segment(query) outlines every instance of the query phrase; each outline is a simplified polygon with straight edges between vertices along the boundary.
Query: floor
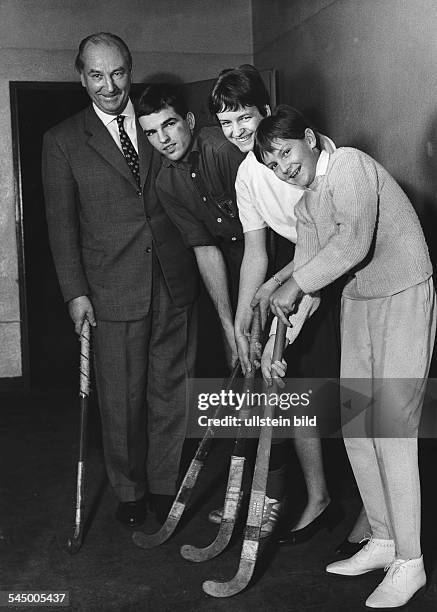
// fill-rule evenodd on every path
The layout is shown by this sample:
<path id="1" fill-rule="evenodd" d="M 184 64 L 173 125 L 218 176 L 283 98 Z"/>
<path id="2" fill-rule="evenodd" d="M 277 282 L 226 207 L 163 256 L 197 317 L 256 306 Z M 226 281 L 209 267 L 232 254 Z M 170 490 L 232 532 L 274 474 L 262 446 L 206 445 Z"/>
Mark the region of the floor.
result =
<path id="1" fill-rule="evenodd" d="M 105 480 L 96 403 L 91 401 L 85 495 L 88 526 L 82 549 L 74 556 L 65 550 L 66 539 L 72 534 L 76 459 L 78 448 L 78 400 L 74 392 L 61 389 L 53 392 L 35 392 L 27 396 L 14 393 L 0 395 L 0 462 L 1 468 L 0 495 L 0 591 L 69 591 L 70 609 L 77 611 L 209 611 L 352 611 L 364 609 L 363 601 L 382 578 L 374 574 L 355 579 L 337 578 L 326 575 L 324 566 L 336 558 L 333 549 L 345 536 L 359 511 L 359 499 L 340 439 L 325 442 L 326 464 L 331 490 L 345 511 L 345 519 L 331 532 L 321 531 L 310 542 L 294 547 L 278 548 L 272 542 L 263 550 L 253 579 L 245 591 L 229 599 L 214 599 L 202 592 L 202 581 L 212 578 L 228 579 L 236 572 L 242 539 L 238 533 L 228 549 L 217 558 L 201 564 L 190 563 L 181 557 L 178 550 L 185 542 L 204 546 L 213 539 L 217 528 L 206 521 L 208 510 L 221 504 L 231 441 L 218 441 L 211 453 L 196 489 L 193 502 L 176 533 L 162 546 L 148 551 L 135 547 L 130 533 L 114 520 L 116 500 Z M 409 606 L 408 610 L 424 612 L 437 609 L 437 530 L 435 526 L 437 503 L 434 474 L 437 463 L 437 441 L 422 440 L 421 447 L 424 510 L 423 525 L 423 545 L 429 581 L 427 591 Z M 303 501 L 301 480 L 296 463 L 292 463 L 295 475 L 291 480 L 296 510 Z M 158 527 L 151 515 L 144 529 L 152 533 Z M 187 461 L 192 447 L 186 451 Z"/>

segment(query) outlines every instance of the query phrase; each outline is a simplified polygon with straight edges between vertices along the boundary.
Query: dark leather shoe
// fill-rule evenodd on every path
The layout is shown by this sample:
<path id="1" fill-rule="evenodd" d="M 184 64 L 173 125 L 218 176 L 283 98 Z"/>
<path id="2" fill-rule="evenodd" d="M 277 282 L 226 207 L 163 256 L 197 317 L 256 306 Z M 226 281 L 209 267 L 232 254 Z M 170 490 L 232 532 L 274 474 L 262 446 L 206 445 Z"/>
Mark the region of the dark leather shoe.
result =
<path id="1" fill-rule="evenodd" d="M 280 545 L 293 545 L 303 543 L 308 541 L 318 532 L 325 528 L 331 530 L 339 523 L 343 516 L 343 511 L 331 501 L 326 508 L 310 523 L 301 529 L 295 530 L 288 529 L 283 531 L 279 536 L 278 541 Z"/>
<path id="2" fill-rule="evenodd" d="M 362 548 L 368 543 L 369 538 L 361 540 L 360 542 L 351 542 L 346 537 L 335 549 L 335 553 L 348 557 L 352 556 L 358 552 Z"/>
<path id="3" fill-rule="evenodd" d="M 147 506 L 145 497 L 138 500 L 130 502 L 120 502 L 116 512 L 116 519 L 126 526 L 131 528 L 135 528 L 142 525 L 145 521 L 147 510 Z"/>
<path id="4" fill-rule="evenodd" d="M 174 495 L 154 494 L 150 494 L 150 503 L 151 507 L 155 514 L 157 521 L 162 525 L 166 520 L 169 513 L 175 497 Z"/>

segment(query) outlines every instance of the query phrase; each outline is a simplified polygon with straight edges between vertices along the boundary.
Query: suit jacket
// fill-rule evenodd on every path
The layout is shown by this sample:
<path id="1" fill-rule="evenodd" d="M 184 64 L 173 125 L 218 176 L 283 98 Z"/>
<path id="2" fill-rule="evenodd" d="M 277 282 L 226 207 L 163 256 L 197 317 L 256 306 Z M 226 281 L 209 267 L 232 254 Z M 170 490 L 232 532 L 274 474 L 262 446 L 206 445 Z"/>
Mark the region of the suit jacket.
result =
<path id="1" fill-rule="evenodd" d="M 152 266 L 156 265 L 155 254 L 159 263 L 171 297 L 176 306 L 183 307 L 194 301 L 197 287 L 197 273 L 193 253 L 185 247 L 178 231 L 170 221 L 160 203 L 155 191 L 155 178 L 160 166 L 160 159 L 148 142 L 137 122 L 138 148 L 141 184 L 139 188 L 123 155 L 92 107 L 88 108 L 51 129 L 44 136 L 42 161 L 43 181 L 50 242 L 58 277 L 65 302 L 81 295 L 90 296 L 98 318 L 109 320 L 131 320 L 140 318 L 146 314 L 150 305 L 152 286 Z"/>

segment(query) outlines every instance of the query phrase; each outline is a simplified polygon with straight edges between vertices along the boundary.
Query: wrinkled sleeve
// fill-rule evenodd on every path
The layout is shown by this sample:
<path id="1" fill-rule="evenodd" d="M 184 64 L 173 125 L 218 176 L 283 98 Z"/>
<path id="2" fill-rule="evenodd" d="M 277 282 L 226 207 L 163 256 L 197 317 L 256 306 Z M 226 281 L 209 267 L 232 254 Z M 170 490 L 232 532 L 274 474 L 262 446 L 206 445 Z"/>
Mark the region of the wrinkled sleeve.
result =
<path id="1" fill-rule="evenodd" d="M 298 235 L 298 258 L 294 275 L 295 280 L 305 293 L 311 293 L 328 285 L 360 263 L 367 255 L 372 243 L 377 219 L 378 201 L 378 188 L 376 170 L 372 163 L 361 155 L 359 151 L 348 151 L 339 157 L 332 165 L 325 188 L 320 200 L 331 205 L 336 231 L 324 247 L 318 248 L 314 237 L 315 227 L 304 215 L 300 216 L 297 227 Z"/>

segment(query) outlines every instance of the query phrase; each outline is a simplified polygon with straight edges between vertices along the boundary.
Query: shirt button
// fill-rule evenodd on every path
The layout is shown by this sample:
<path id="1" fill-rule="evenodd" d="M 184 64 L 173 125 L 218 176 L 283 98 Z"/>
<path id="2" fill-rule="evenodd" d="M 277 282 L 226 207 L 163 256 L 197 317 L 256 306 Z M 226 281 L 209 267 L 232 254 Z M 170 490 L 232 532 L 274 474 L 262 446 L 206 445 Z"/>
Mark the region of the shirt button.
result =
<path id="1" fill-rule="evenodd" d="M 203 202 L 206 202 L 207 200 L 207 199 L 204 195 L 202 198 Z"/>
<path id="2" fill-rule="evenodd" d="M 218 217 L 217 220 L 218 223 L 221 223 L 222 222 L 222 218 L 220 217 Z"/>
<path id="3" fill-rule="evenodd" d="M 147 247 L 146 249 L 146 253 L 151 253 L 152 249 L 151 247 Z"/>
<path id="4" fill-rule="evenodd" d="M 192 178 L 195 178 L 196 177 L 196 173 L 194 172 L 192 172 L 191 175 Z"/>
<path id="5" fill-rule="evenodd" d="M 237 239 L 234 235 L 231 239 L 232 241 L 236 241 Z"/>
<path id="6" fill-rule="evenodd" d="M 142 195 L 142 190 L 140 189 L 138 190 L 137 191 L 137 195 L 140 196 Z"/>

